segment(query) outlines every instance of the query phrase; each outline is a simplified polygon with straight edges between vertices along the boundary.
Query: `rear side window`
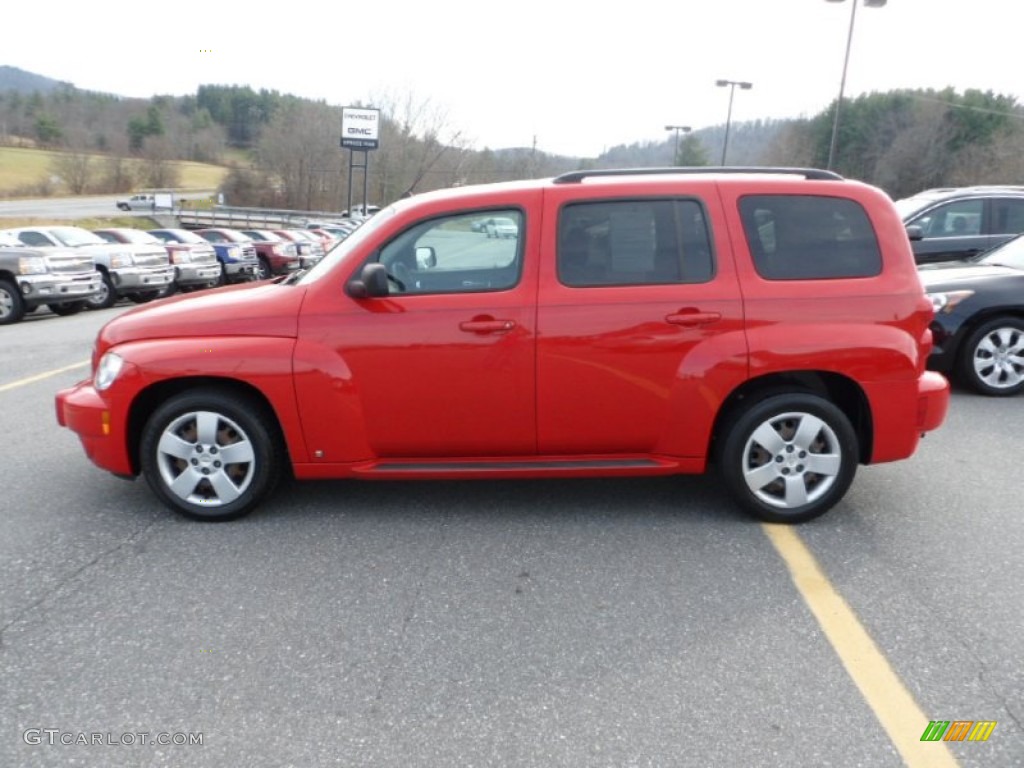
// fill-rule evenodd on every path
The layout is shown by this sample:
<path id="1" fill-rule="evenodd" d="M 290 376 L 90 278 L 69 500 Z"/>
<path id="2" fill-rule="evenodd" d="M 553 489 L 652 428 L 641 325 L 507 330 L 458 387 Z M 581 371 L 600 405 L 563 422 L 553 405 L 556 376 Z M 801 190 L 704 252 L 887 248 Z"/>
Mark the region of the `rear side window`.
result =
<path id="1" fill-rule="evenodd" d="M 585 287 L 621 285 L 699 283 L 710 281 L 714 273 L 709 233 L 703 209 L 697 201 L 678 199 L 644 199 L 570 204 L 563 207 L 559 216 L 557 266 L 559 282 L 571 287 Z"/>
<path id="2" fill-rule="evenodd" d="M 1024 232 L 1024 198 L 998 198 L 991 201 L 992 221 L 992 227 L 991 234 L 1016 234 Z"/>
<path id="3" fill-rule="evenodd" d="M 880 273 L 882 265 L 881 253 L 876 236 L 865 211 L 857 202 L 844 198 L 804 195 L 752 195 L 740 199 L 740 212 L 746 237 L 759 276 L 771 280 L 824 279 L 870 277 Z"/>

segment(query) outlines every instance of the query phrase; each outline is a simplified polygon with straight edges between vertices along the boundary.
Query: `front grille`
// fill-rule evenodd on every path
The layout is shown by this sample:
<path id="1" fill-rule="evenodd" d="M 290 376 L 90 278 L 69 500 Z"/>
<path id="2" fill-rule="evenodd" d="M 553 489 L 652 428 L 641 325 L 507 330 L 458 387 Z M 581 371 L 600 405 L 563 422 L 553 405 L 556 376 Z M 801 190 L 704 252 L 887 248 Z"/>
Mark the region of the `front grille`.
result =
<path id="1" fill-rule="evenodd" d="M 242 247 L 242 259 L 248 261 L 255 261 L 257 258 L 256 248 L 252 245 L 246 245 Z"/>
<path id="2" fill-rule="evenodd" d="M 202 264 L 207 263 L 211 264 L 217 262 L 215 250 L 212 247 L 206 248 L 201 247 L 192 248 L 191 252 L 192 262 L 198 264 Z"/>
<path id="3" fill-rule="evenodd" d="M 168 264 L 168 256 L 166 250 L 162 252 L 148 252 L 135 254 L 134 259 L 136 265 L 142 267 L 151 267 L 164 266 Z"/>
<path id="4" fill-rule="evenodd" d="M 64 274 L 73 273 L 90 272 L 94 270 L 94 263 L 92 257 L 78 256 L 69 256 L 65 257 L 55 256 L 50 256 L 46 259 L 48 267 L 51 272 Z"/>

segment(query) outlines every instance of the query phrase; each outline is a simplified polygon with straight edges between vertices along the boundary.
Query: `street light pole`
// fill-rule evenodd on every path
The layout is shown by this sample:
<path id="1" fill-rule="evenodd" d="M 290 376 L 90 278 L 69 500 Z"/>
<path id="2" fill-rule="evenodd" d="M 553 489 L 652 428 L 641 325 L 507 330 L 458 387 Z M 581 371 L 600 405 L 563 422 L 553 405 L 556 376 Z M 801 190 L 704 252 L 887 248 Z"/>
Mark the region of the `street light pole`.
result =
<path id="1" fill-rule="evenodd" d="M 666 125 L 664 130 L 668 131 L 675 130 L 675 151 L 673 157 L 673 166 L 678 165 L 679 163 L 679 139 L 680 131 L 687 133 L 691 131 L 691 126 L 671 125 Z"/>
<path id="2" fill-rule="evenodd" d="M 827 169 L 831 170 L 833 166 L 837 141 L 841 105 L 843 100 L 852 40 L 855 23 L 856 12 L 858 4 L 857 0 L 851 0 L 851 13 L 842 73 L 838 98 L 835 110 L 827 164 Z M 865 7 L 883 7 L 888 0 L 863 0 Z M 825 0 L 829 2 L 845 2 L 845 0 Z"/>
<path id="3" fill-rule="evenodd" d="M 753 84 L 749 82 L 720 79 L 715 81 L 718 87 L 724 87 L 728 86 L 730 90 L 729 102 L 723 147 L 721 165 L 725 167 L 731 121 L 731 116 L 735 89 L 737 85 L 743 90 L 748 90 L 752 88 Z"/>

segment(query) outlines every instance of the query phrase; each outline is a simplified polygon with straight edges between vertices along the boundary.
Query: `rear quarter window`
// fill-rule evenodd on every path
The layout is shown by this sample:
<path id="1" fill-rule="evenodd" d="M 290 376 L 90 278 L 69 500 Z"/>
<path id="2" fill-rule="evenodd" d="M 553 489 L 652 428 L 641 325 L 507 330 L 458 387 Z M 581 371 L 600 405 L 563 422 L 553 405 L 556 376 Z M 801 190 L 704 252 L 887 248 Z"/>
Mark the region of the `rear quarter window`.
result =
<path id="1" fill-rule="evenodd" d="M 765 280 L 835 279 L 872 277 L 881 273 L 882 259 L 877 237 L 865 211 L 859 203 L 846 198 L 806 195 L 751 195 L 741 198 L 739 205 L 745 234 L 757 273 Z"/>

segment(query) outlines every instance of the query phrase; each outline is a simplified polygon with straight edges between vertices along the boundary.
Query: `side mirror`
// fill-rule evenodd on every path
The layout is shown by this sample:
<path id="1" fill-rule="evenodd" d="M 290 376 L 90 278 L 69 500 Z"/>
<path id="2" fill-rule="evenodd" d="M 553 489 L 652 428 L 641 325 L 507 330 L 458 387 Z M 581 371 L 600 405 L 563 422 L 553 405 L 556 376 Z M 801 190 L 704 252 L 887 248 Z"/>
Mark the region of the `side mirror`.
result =
<path id="1" fill-rule="evenodd" d="M 437 264 L 437 256 L 432 246 L 420 246 L 415 249 L 415 254 L 417 269 L 421 270 L 434 268 Z"/>
<path id="2" fill-rule="evenodd" d="M 924 235 L 923 228 L 919 225 L 907 225 L 906 229 L 908 237 L 911 241 L 918 241 L 923 239 Z"/>
<path id="3" fill-rule="evenodd" d="M 389 294 L 388 276 L 385 266 L 376 262 L 365 264 L 358 277 L 348 284 L 348 294 L 355 298 L 369 298 L 384 297 Z"/>

